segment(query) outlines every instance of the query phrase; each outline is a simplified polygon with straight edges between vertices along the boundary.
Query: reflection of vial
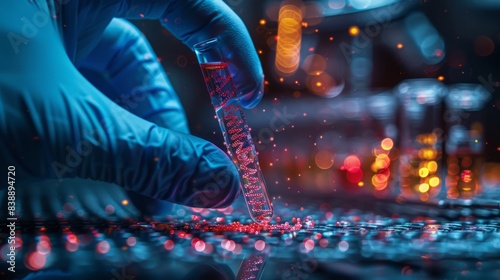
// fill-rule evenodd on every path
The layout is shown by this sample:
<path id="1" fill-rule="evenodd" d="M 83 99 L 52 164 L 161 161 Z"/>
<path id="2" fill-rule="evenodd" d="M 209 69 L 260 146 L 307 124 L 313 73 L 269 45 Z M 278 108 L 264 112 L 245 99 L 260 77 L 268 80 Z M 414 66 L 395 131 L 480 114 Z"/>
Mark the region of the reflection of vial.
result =
<path id="1" fill-rule="evenodd" d="M 273 210 L 267 192 L 264 179 L 259 165 L 257 155 L 245 117 L 239 100 L 237 97 L 235 86 L 227 64 L 224 60 L 217 39 L 209 39 L 194 46 L 203 74 L 205 82 L 211 98 L 223 135 L 229 155 L 235 164 L 239 173 L 243 195 L 247 205 L 251 218 L 255 221 L 261 223 L 270 221 L 273 215 Z"/>
<path id="2" fill-rule="evenodd" d="M 253 253 L 243 261 L 238 271 L 236 278 L 238 280 L 258 280 L 261 278 L 262 274 L 267 258 L 267 254 Z"/>
<path id="3" fill-rule="evenodd" d="M 400 100 L 402 107 L 402 126 L 400 146 L 400 152 L 399 181 L 401 188 L 401 194 L 407 198 L 417 198 L 423 201 L 426 201 L 439 195 L 442 191 L 441 167 L 442 149 L 441 109 L 441 101 L 446 92 L 444 85 L 432 79 L 416 79 L 402 81 L 396 88 L 397 94 Z"/>

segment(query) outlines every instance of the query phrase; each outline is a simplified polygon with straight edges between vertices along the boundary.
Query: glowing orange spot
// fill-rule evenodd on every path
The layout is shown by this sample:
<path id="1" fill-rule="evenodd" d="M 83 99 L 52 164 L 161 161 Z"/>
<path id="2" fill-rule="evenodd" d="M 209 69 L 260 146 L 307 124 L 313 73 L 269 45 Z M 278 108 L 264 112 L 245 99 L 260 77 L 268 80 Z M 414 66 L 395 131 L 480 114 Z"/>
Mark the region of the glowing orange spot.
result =
<path id="1" fill-rule="evenodd" d="M 391 149 L 392 149 L 394 144 L 392 139 L 388 138 L 386 138 L 382 140 L 381 145 L 382 149 L 386 150 L 387 151 Z"/>
<path id="2" fill-rule="evenodd" d="M 334 161 L 333 154 L 328 151 L 321 151 L 317 153 L 315 157 L 315 162 L 318 167 L 325 170 L 330 168 L 333 165 Z"/>
<path id="3" fill-rule="evenodd" d="M 444 81 L 445 77 L 444 79 L 444 76 L 439 76 L 436 78 L 440 81 Z"/>
<path id="4" fill-rule="evenodd" d="M 129 201 L 128 203 L 128 199 L 127 201 L 126 199 L 121 202 L 123 206 L 124 205 L 128 205 Z"/>
<path id="5" fill-rule="evenodd" d="M 259 22 L 260 25 L 265 25 L 266 24 L 266 20 L 265 19 L 261 19 Z"/>
<path id="6" fill-rule="evenodd" d="M 397 46 L 398 49 L 402 49 L 403 48 L 403 44 L 402 43 L 398 43 Z"/>
<path id="7" fill-rule="evenodd" d="M 350 35 L 354 37 L 359 35 L 360 31 L 358 27 L 356 26 L 351 26 L 349 29 L 349 35 Z"/>
<path id="8" fill-rule="evenodd" d="M 420 168 L 419 171 L 419 176 L 423 178 L 427 177 L 429 174 L 429 170 L 427 168 L 423 167 L 424 168 Z"/>
<path id="9" fill-rule="evenodd" d="M 439 185 L 440 183 L 440 179 L 436 177 L 433 177 L 429 179 L 429 184 L 431 187 L 435 187 Z"/>
<path id="10" fill-rule="evenodd" d="M 389 176 L 381 173 L 379 174 L 375 174 L 372 178 L 372 183 L 375 189 L 380 191 L 386 188 L 388 184 L 388 180 Z"/>
<path id="11" fill-rule="evenodd" d="M 287 4 L 281 7 L 279 11 L 278 28 L 278 38 L 276 48 L 275 68 L 281 73 L 287 75 L 293 74 L 298 68 L 300 60 L 300 52 L 302 32 L 302 12 L 300 8 L 294 5 Z"/>
<path id="12" fill-rule="evenodd" d="M 423 184 L 420 184 L 418 188 L 419 192 L 424 193 L 428 191 L 429 189 L 429 185 L 425 183 L 421 183 Z"/>
<path id="13" fill-rule="evenodd" d="M 381 154 L 376 157 L 374 167 L 375 171 L 378 171 L 389 167 L 391 161 L 390 161 L 389 157 L 385 154 Z"/>
<path id="14" fill-rule="evenodd" d="M 435 173 L 437 171 L 438 165 L 435 161 L 431 161 L 427 163 L 427 169 L 428 169 L 430 173 Z"/>

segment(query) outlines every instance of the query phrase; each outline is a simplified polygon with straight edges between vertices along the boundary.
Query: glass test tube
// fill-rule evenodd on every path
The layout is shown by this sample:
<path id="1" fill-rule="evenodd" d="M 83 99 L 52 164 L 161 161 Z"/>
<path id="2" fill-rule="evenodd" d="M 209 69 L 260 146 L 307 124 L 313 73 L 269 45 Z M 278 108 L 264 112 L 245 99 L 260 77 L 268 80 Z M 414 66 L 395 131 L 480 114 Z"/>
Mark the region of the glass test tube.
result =
<path id="1" fill-rule="evenodd" d="M 229 156 L 237 167 L 240 178 L 242 192 L 250 215 L 253 220 L 259 223 L 265 223 L 271 220 L 273 213 L 272 205 L 268 196 L 264 179 L 259 164 L 257 155 L 246 119 L 236 92 L 236 88 L 226 62 L 223 57 L 219 42 L 217 38 L 213 38 L 194 45 L 194 49 L 196 53 L 204 78 L 206 85 L 210 95 L 225 142 Z"/>

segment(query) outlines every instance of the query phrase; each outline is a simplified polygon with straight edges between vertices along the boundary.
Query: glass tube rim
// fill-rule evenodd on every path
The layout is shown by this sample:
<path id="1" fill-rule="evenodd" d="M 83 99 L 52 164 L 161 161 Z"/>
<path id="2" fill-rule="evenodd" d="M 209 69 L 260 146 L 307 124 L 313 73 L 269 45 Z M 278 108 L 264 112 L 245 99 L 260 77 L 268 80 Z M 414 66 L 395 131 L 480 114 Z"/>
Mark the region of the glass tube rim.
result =
<path id="1" fill-rule="evenodd" d="M 216 37 L 215 37 L 196 43 L 193 47 L 193 49 L 197 51 L 202 52 L 212 48 L 214 46 L 218 45 L 219 43 L 219 39 Z"/>

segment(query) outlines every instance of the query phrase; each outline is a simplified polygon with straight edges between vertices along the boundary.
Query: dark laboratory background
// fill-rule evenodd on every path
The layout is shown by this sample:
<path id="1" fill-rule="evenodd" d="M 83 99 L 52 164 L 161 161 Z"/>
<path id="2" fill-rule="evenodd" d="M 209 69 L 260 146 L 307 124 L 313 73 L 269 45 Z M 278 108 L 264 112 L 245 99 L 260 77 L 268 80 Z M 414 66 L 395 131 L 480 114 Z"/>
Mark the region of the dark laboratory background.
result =
<path id="1" fill-rule="evenodd" d="M 70 181 L 58 188 L 32 188 L 18 195 L 33 204 L 18 222 L 22 228 L 16 231 L 17 273 L 14 277 L 5 268 L 10 244 L 0 244 L 3 262 L 0 279 L 37 279 L 410 279 L 499 279 L 500 225 L 498 203 L 500 196 L 500 28 L 500 0 L 323 0 L 319 1 L 225 0 L 227 4 L 242 18 L 251 35 L 265 72 L 265 96 L 255 109 L 245 111 L 275 212 L 271 229 L 251 222 L 241 196 L 232 206 L 222 209 L 202 209 L 179 206 L 165 207 L 147 199 L 131 204 L 118 186 L 99 186 L 99 200 L 87 194 L 86 182 Z M 223 140 L 195 54 L 161 27 L 158 21 L 133 21 L 149 40 L 186 109 L 192 134 L 209 140 L 224 150 Z M 57 202 L 56 195 L 68 203 L 47 205 L 57 213 L 58 221 L 44 220 L 38 197 Z M 137 221 L 128 219 L 133 204 L 161 212 L 159 217 L 141 217 Z M 93 213 L 107 221 L 92 219 Z"/>
<path id="2" fill-rule="evenodd" d="M 500 105 L 499 84 L 500 2 L 492 0 L 471 1 L 459 0 L 346 1 L 342 0 L 307 1 L 255 1 L 227 0 L 227 4 L 241 17 L 250 33 L 265 72 L 265 95 L 258 107 L 246 112 L 269 190 L 271 195 L 328 193 L 365 188 L 400 193 L 395 184 L 405 185 L 396 166 L 406 138 L 412 137 L 412 130 L 422 130 L 405 121 L 405 110 L 398 91 L 403 81 L 420 80 L 429 87 L 437 86 L 449 91 L 456 85 L 466 83 L 479 86 L 484 97 L 477 112 L 470 118 L 481 124 L 481 148 L 474 153 L 472 173 L 488 177 L 488 184 L 497 186 L 499 167 L 493 163 L 500 163 Z M 192 133 L 208 140 L 224 149 L 222 137 L 194 53 L 161 27 L 157 21 L 134 21 L 136 25 L 149 39 L 164 67 L 186 110 Z M 443 175 L 443 185 L 456 185 L 451 178 L 454 172 L 446 169 L 454 159 L 449 157 L 450 152 L 445 147 L 450 135 L 450 123 L 461 123 L 460 117 L 468 117 L 470 112 L 449 113 L 452 109 L 441 95 L 441 101 L 433 104 L 432 119 L 423 121 L 439 130 L 442 141 L 436 160 Z M 301 7 L 300 35 L 294 37 L 296 55 L 288 65 L 278 65 L 279 47 L 277 41 L 281 7 L 287 4 Z M 370 168 L 371 161 L 377 164 L 377 159 L 365 159 L 367 154 L 373 154 L 373 143 L 388 138 L 395 147 L 389 154 L 392 165 L 382 179 L 390 182 L 377 185 L 380 180 L 369 176 L 379 174 L 382 169 Z M 467 195 L 459 192 L 451 195 L 444 187 L 430 196 L 471 197 L 482 191 L 478 189 Z M 345 172 L 354 156 L 355 163 L 359 160 L 360 174 Z M 432 188 L 417 186 L 412 192 L 417 193 L 422 201 L 430 197 L 422 197 L 421 192 L 431 192 Z M 280 120 L 274 126 L 269 122 L 276 114 L 294 116 L 290 119 Z M 369 143 L 354 144 L 361 139 Z M 388 194 L 379 192 L 379 198 Z M 461 168 L 458 175 L 464 176 Z"/>

